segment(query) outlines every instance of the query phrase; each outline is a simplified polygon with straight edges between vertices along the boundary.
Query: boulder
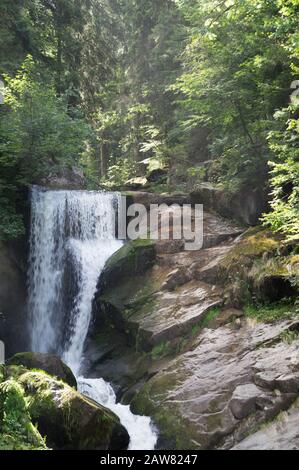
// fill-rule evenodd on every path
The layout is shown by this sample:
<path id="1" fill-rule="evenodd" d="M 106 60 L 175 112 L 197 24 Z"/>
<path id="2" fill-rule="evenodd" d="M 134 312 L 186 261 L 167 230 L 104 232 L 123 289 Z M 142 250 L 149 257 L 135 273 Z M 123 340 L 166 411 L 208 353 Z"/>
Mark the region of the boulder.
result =
<path id="1" fill-rule="evenodd" d="M 32 422 L 28 409 L 23 389 L 15 380 L 10 378 L 9 380 L 5 381 L 0 384 L 0 450 L 46 450 L 47 448 L 44 440 Z"/>
<path id="2" fill-rule="evenodd" d="M 65 168 L 58 171 L 49 172 L 47 176 L 36 182 L 39 186 L 44 186 L 49 189 L 57 190 L 61 189 L 68 190 L 82 190 L 86 188 L 86 181 L 84 175 L 83 170 L 77 167 L 73 167 L 69 168 Z"/>
<path id="3" fill-rule="evenodd" d="M 44 371 L 51 375 L 56 377 L 62 380 L 66 383 L 72 387 L 77 388 L 77 382 L 75 377 L 71 370 L 67 365 L 62 362 L 60 358 L 56 356 L 51 354 L 47 354 L 28 352 L 20 353 L 17 354 L 7 361 L 7 365 L 21 365 L 28 369 L 39 369 Z"/>
<path id="4" fill-rule="evenodd" d="M 206 211 L 213 210 L 225 217 L 228 217 L 241 222 L 247 225 L 257 225 L 262 214 L 267 208 L 267 197 L 265 192 L 258 188 L 252 187 L 244 187 L 238 191 L 232 194 L 222 187 L 209 183 L 201 183 L 191 194 L 192 202 L 195 203 L 203 204 Z"/>
<path id="5" fill-rule="evenodd" d="M 267 400 L 264 392 L 253 383 L 248 384 L 240 385 L 234 390 L 232 397 L 230 401 L 229 406 L 235 418 L 240 420 L 245 418 L 256 410 L 257 403 L 261 404 L 262 399 L 267 404 Z"/>
<path id="6" fill-rule="evenodd" d="M 129 442 L 128 433 L 120 423 L 119 419 L 114 413 L 77 392 L 71 387 L 42 372 L 29 371 L 24 373 L 17 378 L 24 391 L 28 405 L 28 409 L 33 421 L 37 423 L 39 431 L 42 435 L 47 436 L 47 445 L 55 449 L 88 450 L 127 449 Z"/>

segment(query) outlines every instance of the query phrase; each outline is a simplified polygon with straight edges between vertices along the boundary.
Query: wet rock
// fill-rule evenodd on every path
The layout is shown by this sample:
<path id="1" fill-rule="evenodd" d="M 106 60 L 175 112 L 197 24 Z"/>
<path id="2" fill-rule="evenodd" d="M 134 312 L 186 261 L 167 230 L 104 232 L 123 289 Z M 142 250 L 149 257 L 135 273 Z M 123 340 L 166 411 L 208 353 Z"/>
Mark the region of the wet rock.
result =
<path id="1" fill-rule="evenodd" d="M 181 252 L 184 248 L 184 241 L 182 240 L 158 240 L 155 245 L 157 254 L 173 254 Z"/>
<path id="2" fill-rule="evenodd" d="M 125 332 L 138 344 L 138 348 L 147 351 L 162 342 L 169 341 L 186 333 L 196 324 L 203 320 L 210 309 L 222 305 L 221 289 L 202 283 L 190 283 L 177 288 L 175 292 L 163 291 L 161 286 L 149 295 L 142 295 L 142 288 L 140 295 L 136 296 L 137 279 L 133 284 L 134 289 L 126 283 L 118 293 L 112 290 L 104 292 L 100 300 L 104 305 L 101 310 L 110 323 L 114 323 L 116 327 Z M 127 296 L 132 288 L 132 297 Z M 120 297 L 123 291 L 125 298 Z"/>
<path id="3" fill-rule="evenodd" d="M 77 382 L 75 377 L 70 368 L 65 364 L 56 356 L 51 354 L 47 354 L 28 352 L 23 353 L 19 353 L 7 361 L 7 365 L 21 365 L 28 369 L 40 369 L 55 377 L 59 378 L 72 387 L 77 388 Z"/>
<path id="4" fill-rule="evenodd" d="M 217 328 L 231 322 L 234 322 L 238 320 L 243 317 L 244 317 L 244 312 L 241 310 L 233 308 L 226 308 L 228 309 L 223 309 L 219 315 L 211 321 L 208 323 L 209 328 Z"/>
<path id="5" fill-rule="evenodd" d="M 299 373 L 290 373 L 288 374 L 282 375 L 277 378 L 276 377 L 275 384 L 276 386 L 281 392 L 286 393 L 298 393 L 299 391 Z"/>
<path id="6" fill-rule="evenodd" d="M 178 268 L 173 271 L 170 272 L 167 277 L 165 282 L 163 283 L 162 288 L 164 290 L 172 291 L 176 289 L 177 287 L 185 284 L 191 280 L 192 279 L 192 275 L 191 274 L 187 269 L 183 268 Z"/>
<path id="7" fill-rule="evenodd" d="M 101 329 L 100 319 L 126 333 L 130 343 L 147 352 L 161 342 L 171 341 L 189 332 L 193 326 L 204 321 L 206 315 L 211 309 L 222 306 L 224 299 L 223 290 L 216 285 L 220 263 L 224 255 L 232 249 L 232 241 L 240 232 L 240 228 L 221 218 L 210 214 L 204 214 L 204 235 L 209 237 L 209 245 L 213 237 L 216 243 L 219 239 L 227 241 L 223 245 L 196 251 L 184 251 L 184 240 L 162 240 L 130 242 L 119 250 L 108 262 L 100 278 L 94 305 L 95 319 L 95 329 Z M 165 235 L 164 230 L 168 229 L 168 222 L 157 224 L 157 235 Z"/>
<path id="8" fill-rule="evenodd" d="M 250 414 L 255 411 L 258 402 L 260 406 L 263 401 L 266 405 L 267 401 L 266 396 L 262 390 L 258 388 L 254 383 L 248 383 L 250 384 L 239 385 L 234 391 L 232 397 L 230 401 L 229 406 L 233 414 L 236 419 L 244 419 Z"/>
<path id="9" fill-rule="evenodd" d="M 198 255 L 192 264 L 189 271 L 191 271 L 193 278 L 199 281 L 210 283 L 218 283 L 221 273 L 221 262 L 227 254 L 228 255 L 232 248 L 232 244 L 223 244 L 215 247 L 202 250 Z"/>
<path id="10" fill-rule="evenodd" d="M 256 373 L 254 376 L 254 381 L 256 385 L 266 388 L 270 390 L 274 390 L 276 385 L 276 379 L 280 372 L 276 371 L 269 371 L 265 371 Z"/>
<path id="11" fill-rule="evenodd" d="M 298 430 L 299 414 L 299 408 L 297 402 L 290 410 L 280 415 L 273 423 L 269 424 L 258 432 L 256 432 L 245 439 L 237 445 L 233 447 L 233 450 L 299 450 L 299 434 Z"/>

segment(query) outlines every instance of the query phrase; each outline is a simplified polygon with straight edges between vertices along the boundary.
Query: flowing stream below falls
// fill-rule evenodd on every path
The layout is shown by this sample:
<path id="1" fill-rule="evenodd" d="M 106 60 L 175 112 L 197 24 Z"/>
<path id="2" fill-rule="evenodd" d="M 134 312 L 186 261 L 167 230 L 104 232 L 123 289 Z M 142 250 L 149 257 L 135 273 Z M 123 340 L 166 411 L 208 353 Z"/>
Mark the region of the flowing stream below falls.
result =
<path id="1" fill-rule="evenodd" d="M 84 191 L 47 190 L 33 186 L 31 194 L 31 227 L 29 273 L 29 303 L 31 342 L 32 352 L 55 353 L 72 369 L 77 378 L 79 391 L 111 410 L 118 416 L 130 435 L 130 450 L 154 450 L 157 440 L 157 433 L 149 417 L 134 415 L 129 407 L 116 402 L 116 396 L 111 385 L 101 378 L 93 379 L 85 378 L 82 366 L 84 355 L 84 345 L 91 321 L 92 311 L 92 302 L 100 274 L 108 258 L 121 247 L 122 242 L 115 238 L 115 216 L 120 196 L 116 193 Z"/>

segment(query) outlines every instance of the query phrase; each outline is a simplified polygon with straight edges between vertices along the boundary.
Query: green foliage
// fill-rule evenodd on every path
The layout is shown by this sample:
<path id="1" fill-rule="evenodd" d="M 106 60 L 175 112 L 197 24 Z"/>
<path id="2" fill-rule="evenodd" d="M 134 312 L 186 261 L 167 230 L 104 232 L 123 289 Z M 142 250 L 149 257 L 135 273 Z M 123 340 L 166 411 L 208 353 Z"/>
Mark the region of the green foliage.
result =
<path id="1" fill-rule="evenodd" d="M 30 416 L 22 387 L 14 380 L 12 379 L 0 384 L 0 450 L 41 450 L 46 449 L 46 445 L 43 439 L 31 422 Z"/>
<path id="2" fill-rule="evenodd" d="M 277 124 L 277 128 L 269 133 L 269 145 L 275 157 L 274 161 L 270 162 L 271 168 L 272 202 L 271 203 L 272 212 L 264 216 L 265 223 L 271 226 L 272 230 L 283 233 L 289 240 L 298 239 L 299 233 L 299 131 L 299 125 L 296 117 L 296 112 L 299 108 L 294 105 L 275 114 Z"/>
<path id="3" fill-rule="evenodd" d="M 293 331 L 287 330 L 281 334 L 281 339 L 285 342 L 290 345 L 293 341 L 297 341 L 299 338 L 299 332 L 297 331 Z"/>
<path id="4" fill-rule="evenodd" d="M 294 303 L 290 302 L 284 300 L 280 302 L 271 304 L 251 305 L 247 305 L 244 309 L 245 313 L 248 318 L 254 318 L 259 321 L 266 322 L 271 322 L 283 319 L 291 318 L 299 314 L 298 307 Z"/>
<path id="5" fill-rule="evenodd" d="M 118 0 L 15 0 L 2 0 L 0 20 L 0 72 L 7 80 L 7 105 L 0 108 L 0 192 L 1 212 L 0 233 L 4 236 L 17 236 L 22 233 L 22 224 L 18 212 L 20 186 L 37 181 L 41 176 L 80 162 L 84 168 L 90 188 L 102 183 L 108 187 L 120 186 L 137 174 L 136 163 L 145 160 L 169 168 L 168 189 L 188 190 L 201 181 L 210 181 L 224 185 L 234 192 L 242 185 L 263 187 L 268 177 L 268 161 L 271 161 L 272 213 L 264 219 L 274 229 L 293 239 L 298 235 L 298 103 L 294 92 L 290 106 L 291 85 L 299 76 L 298 0 L 162 0 L 129 0 L 125 2 Z M 204 160 L 210 162 L 204 167 L 199 166 Z M 94 130 L 90 135 L 86 121 Z M 164 189 L 152 187 L 156 192 Z"/>
<path id="6" fill-rule="evenodd" d="M 50 80 L 41 82 L 41 78 L 30 55 L 25 61 L 18 73 L 12 78 L 6 75 L 5 106 L 1 109 L 0 154 L 0 188 L 1 216 L 0 229 L 1 237 L 8 238 L 16 237 L 23 233 L 22 219 L 17 210 L 18 202 L 18 190 L 25 186 L 38 182 L 44 177 L 52 173 L 59 173 L 65 168 L 69 168 L 78 164 L 80 156 L 86 145 L 86 140 L 89 135 L 89 127 L 78 115 L 74 110 L 70 115 L 65 98 L 56 96 L 54 85 Z"/>
<path id="7" fill-rule="evenodd" d="M 272 128 L 274 111 L 285 103 L 289 96 L 293 70 L 292 65 L 294 50 L 298 9 L 295 3 L 263 0 L 252 0 L 220 2 L 201 0 L 183 0 L 178 2 L 185 16 L 189 26 L 188 43 L 184 54 L 185 70 L 173 88 L 183 95 L 179 100 L 182 108 L 181 119 L 181 127 L 188 137 L 191 130 L 202 125 L 209 129 L 210 150 L 213 158 L 219 159 L 218 181 L 235 186 L 244 182 L 250 182 L 254 177 L 254 184 L 262 184 L 266 174 L 266 165 L 269 154 L 267 143 L 267 133 Z M 289 12 L 293 7 L 293 17 Z"/>
<path id="8" fill-rule="evenodd" d="M 129 180 L 136 176 L 137 170 L 136 163 L 128 158 L 117 159 L 114 164 L 110 165 L 108 170 L 107 177 L 103 182 L 104 186 L 112 188 L 120 188 Z"/>
<path id="9" fill-rule="evenodd" d="M 88 135 L 88 126 L 75 114 L 69 116 L 67 104 L 62 97 L 57 98 L 52 82 L 39 83 L 32 58 L 28 57 L 15 78 L 5 77 L 7 84 L 5 101 L 9 108 L 3 127 L 4 141 L 1 146 L 2 154 L 1 160 L 3 165 L 10 166 L 12 160 L 18 169 L 17 182 L 23 184 L 34 181 L 39 178 L 64 167 L 70 167 L 77 164 L 80 154 L 85 149 L 85 141 Z"/>

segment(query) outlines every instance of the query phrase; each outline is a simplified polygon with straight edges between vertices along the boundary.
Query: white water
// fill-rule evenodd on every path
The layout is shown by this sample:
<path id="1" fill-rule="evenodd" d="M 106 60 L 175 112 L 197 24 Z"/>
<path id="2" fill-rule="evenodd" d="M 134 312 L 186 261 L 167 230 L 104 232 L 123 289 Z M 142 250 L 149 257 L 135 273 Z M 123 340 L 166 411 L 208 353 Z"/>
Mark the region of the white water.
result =
<path id="1" fill-rule="evenodd" d="M 104 406 L 110 409 L 119 417 L 121 422 L 126 428 L 130 436 L 130 441 L 129 450 L 149 450 L 154 449 L 157 442 L 157 435 L 153 428 L 150 417 L 133 415 L 129 407 L 116 402 L 116 396 L 114 391 L 110 384 L 101 379 L 91 379 L 79 378 L 78 382 L 81 392 L 87 396 L 100 403 Z"/>
<path id="2" fill-rule="evenodd" d="M 120 247 L 122 242 L 115 239 L 115 212 L 119 197 L 112 193 L 77 191 L 46 191 L 34 186 L 32 190 L 32 204 L 29 281 L 29 297 L 30 325 L 32 350 L 40 352 L 53 352 L 60 355 L 71 368 L 77 377 L 80 391 L 115 412 L 128 431 L 131 439 L 130 449 L 152 450 L 156 446 L 157 436 L 150 418 L 131 414 L 130 407 L 116 403 L 116 396 L 111 386 L 102 379 L 88 379 L 80 377 L 83 358 L 84 344 L 90 324 L 92 312 L 92 302 L 96 289 L 98 279 L 106 261 Z"/>

